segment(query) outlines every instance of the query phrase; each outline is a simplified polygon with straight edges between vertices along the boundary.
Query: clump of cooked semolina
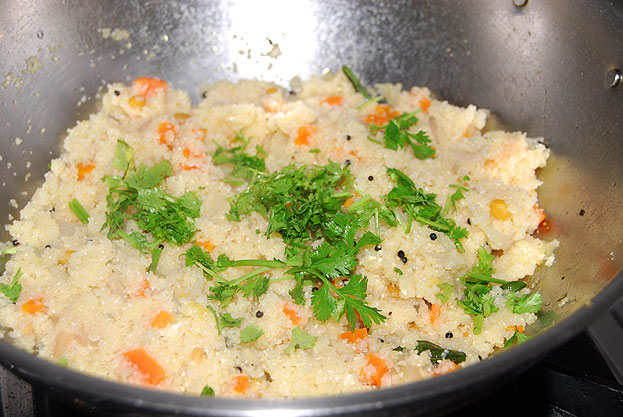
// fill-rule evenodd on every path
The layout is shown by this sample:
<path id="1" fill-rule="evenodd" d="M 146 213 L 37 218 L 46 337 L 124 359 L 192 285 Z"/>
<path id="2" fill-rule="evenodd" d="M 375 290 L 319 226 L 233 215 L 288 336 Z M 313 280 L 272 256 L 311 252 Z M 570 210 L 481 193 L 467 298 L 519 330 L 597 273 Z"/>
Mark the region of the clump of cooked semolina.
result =
<path id="1" fill-rule="evenodd" d="M 8 230 L 19 244 L 6 266 L 0 298 L 0 321 L 6 337 L 25 350 L 83 372 L 116 381 L 199 395 L 262 397 L 287 397 L 328 395 L 387 387 L 454 371 L 489 356 L 495 349 L 525 340 L 524 328 L 535 321 L 542 299 L 522 282 L 541 264 L 550 265 L 557 242 L 545 242 L 531 235 L 545 216 L 538 205 L 536 169 L 545 165 L 550 151 L 538 141 L 518 132 L 482 132 L 489 112 L 471 105 L 464 109 L 433 98 L 426 87 L 403 91 L 400 85 L 378 84 L 375 89 L 387 102 L 364 99 L 343 72 L 305 82 L 294 97 L 274 84 L 258 81 L 218 82 L 207 89 L 201 102 L 193 107 L 187 94 L 158 79 L 138 78 L 132 85 L 110 84 L 100 111 L 71 129 L 41 186 Z"/>

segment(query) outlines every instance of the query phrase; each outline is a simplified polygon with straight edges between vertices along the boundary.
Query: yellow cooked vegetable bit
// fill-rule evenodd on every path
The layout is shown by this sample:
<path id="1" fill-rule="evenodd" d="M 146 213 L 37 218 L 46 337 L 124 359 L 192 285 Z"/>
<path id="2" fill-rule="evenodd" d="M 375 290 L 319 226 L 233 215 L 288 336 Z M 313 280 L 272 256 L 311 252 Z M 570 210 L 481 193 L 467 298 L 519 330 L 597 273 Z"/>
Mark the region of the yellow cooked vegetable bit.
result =
<path id="1" fill-rule="evenodd" d="M 508 205 L 505 200 L 498 199 L 494 199 L 490 204 L 490 212 L 493 217 L 499 220 L 508 220 L 512 215 L 508 209 Z"/>
<path id="2" fill-rule="evenodd" d="M 128 104 L 129 104 L 131 108 L 135 108 L 142 109 L 142 108 L 146 103 L 146 101 L 144 97 L 138 95 L 132 97 L 128 100 Z"/>

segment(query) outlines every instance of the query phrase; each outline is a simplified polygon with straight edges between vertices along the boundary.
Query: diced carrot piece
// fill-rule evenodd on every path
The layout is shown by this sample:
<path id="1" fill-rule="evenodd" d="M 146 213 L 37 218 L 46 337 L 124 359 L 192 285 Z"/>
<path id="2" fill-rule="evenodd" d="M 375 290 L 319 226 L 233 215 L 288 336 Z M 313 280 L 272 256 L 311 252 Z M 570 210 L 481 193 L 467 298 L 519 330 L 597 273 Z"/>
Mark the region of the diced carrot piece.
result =
<path id="1" fill-rule="evenodd" d="M 39 312 L 43 312 L 45 308 L 45 306 L 43 303 L 43 298 L 38 298 L 36 299 L 32 299 L 24 303 L 21 307 L 23 312 L 29 314 L 33 315 Z"/>
<path id="2" fill-rule="evenodd" d="M 434 325 L 436 320 L 440 317 L 441 313 L 441 309 L 439 305 L 433 303 L 430 307 L 430 322 L 433 326 Z"/>
<path id="3" fill-rule="evenodd" d="M 354 196 L 349 198 L 343 203 L 343 204 L 345 208 L 347 208 L 351 206 L 355 201 Z"/>
<path id="4" fill-rule="evenodd" d="M 165 371 L 144 349 L 140 348 L 135 350 L 128 351 L 122 354 L 132 366 L 136 368 L 141 375 L 143 380 L 148 384 L 153 385 L 157 385 L 165 380 Z"/>
<path id="5" fill-rule="evenodd" d="M 239 375 L 231 378 L 230 382 L 230 386 L 232 390 L 239 394 L 245 394 L 249 387 L 249 377 L 246 375 Z"/>
<path id="6" fill-rule="evenodd" d="M 215 247 L 210 241 L 197 241 L 196 244 L 201 247 L 205 249 L 207 252 L 211 252 Z"/>
<path id="7" fill-rule="evenodd" d="M 131 108 L 135 108 L 141 109 L 145 106 L 146 102 L 145 98 L 139 95 L 131 97 L 128 101 L 128 103 Z"/>
<path id="8" fill-rule="evenodd" d="M 271 94 L 277 92 L 277 88 L 273 87 L 266 89 L 266 94 Z"/>
<path id="9" fill-rule="evenodd" d="M 335 96 L 330 96 L 323 100 L 322 101 L 321 103 L 325 103 L 330 105 L 333 106 L 342 106 L 343 102 L 343 97 L 339 95 L 333 95 Z"/>
<path id="10" fill-rule="evenodd" d="M 317 130 L 315 126 L 311 125 L 309 126 L 301 126 L 298 130 L 297 135 L 295 139 L 295 144 L 298 145 L 309 145 L 310 143 L 309 139 L 312 135 L 316 133 Z"/>
<path id="11" fill-rule="evenodd" d="M 360 340 L 362 340 L 368 337 L 368 332 L 366 328 L 358 328 L 353 331 L 349 331 L 339 334 L 338 338 L 347 340 L 347 343 L 351 344 L 355 343 Z"/>
<path id="12" fill-rule="evenodd" d="M 184 148 L 183 154 L 185 158 L 189 158 L 191 154 L 190 150 L 187 147 L 185 150 Z"/>
<path id="13" fill-rule="evenodd" d="M 144 297 L 145 295 L 145 291 L 146 291 L 150 288 L 149 283 L 150 282 L 146 279 L 143 279 L 141 283 L 141 287 L 136 291 L 135 296 L 140 297 Z"/>
<path id="14" fill-rule="evenodd" d="M 159 123 L 158 131 L 160 139 L 160 144 L 166 144 L 172 150 L 172 143 L 176 134 L 176 130 L 174 125 L 170 123 L 166 122 Z"/>
<path id="15" fill-rule="evenodd" d="M 80 162 L 80 163 L 77 164 L 78 174 L 77 172 L 77 177 L 78 181 L 82 181 L 85 177 L 85 175 L 91 172 L 95 167 L 95 165 L 91 164 L 84 164 Z"/>
<path id="16" fill-rule="evenodd" d="M 294 304 L 290 301 L 288 301 L 284 306 L 282 311 L 290 320 L 293 325 L 298 325 L 301 320 L 302 319 L 294 308 Z"/>
<path id="17" fill-rule="evenodd" d="M 368 360 L 365 366 L 361 370 L 360 374 L 366 384 L 378 387 L 380 387 L 382 383 L 382 379 L 385 374 L 389 371 L 389 369 L 385 361 L 380 357 L 375 354 L 371 353 L 368 356 Z"/>
<path id="18" fill-rule="evenodd" d="M 506 331 L 512 331 L 514 332 L 515 330 L 520 333 L 523 333 L 524 331 L 524 326 L 520 325 L 518 326 L 510 326 L 506 327 Z"/>
<path id="19" fill-rule="evenodd" d="M 364 120 L 368 124 L 373 123 L 378 126 L 382 126 L 387 124 L 390 120 L 400 115 L 400 113 L 396 111 L 391 109 L 388 105 L 377 105 L 375 109 L 374 113 L 367 115 Z"/>
<path id="20" fill-rule="evenodd" d="M 442 360 L 433 372 L 435 376 L 438 376 L 450 373 L 455 371 L 459 369 L 459 366 L 450 360 Z"/>
<path id="21" fill-rule="evenodd" d="M 423 113 L 427 113 L 428 108 L 430 107 L 431 103 L 430 99 L 424 96 L 419 100 L 419 104 L 421 109 Z"/>
<path id="22" fill-rule="evenodd" d="M 163 328 L 169 325 L 169 324 L 173 323 L 174 319 L 174 316 L 170 313 L 166 311 L 162 310 L 156 316 L 151 323 L 151 327 Z"/>
<path id="23" fill-rule="evenodd" d="M 156 94 L 161 90 L 166 91 L 167 86 L 167 82 L 156 78 L 144 77 L 139 77 L 133 81 L 133 85 L 137 87 L 140 95 L 146 98 L 150 97 Z"/>

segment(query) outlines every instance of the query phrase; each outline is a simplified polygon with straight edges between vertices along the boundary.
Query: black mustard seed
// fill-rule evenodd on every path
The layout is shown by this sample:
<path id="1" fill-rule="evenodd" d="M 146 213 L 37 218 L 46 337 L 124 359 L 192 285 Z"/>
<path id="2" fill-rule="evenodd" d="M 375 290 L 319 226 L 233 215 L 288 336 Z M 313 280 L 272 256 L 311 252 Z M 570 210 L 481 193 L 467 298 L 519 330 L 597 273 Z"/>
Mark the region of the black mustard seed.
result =
<path id="1" fill-rule="evenodd" d="M 430 233 L 429 238 L 430 236 L 430 239 L 434 241 L 435 240 L 437 239 L 437 235 L 434 233 Z"/>
<path id="2" fill-rule="evenodd" d="M 262 311 L 257 311 L 256 313 L 256 317 L 258 318 L 262 318 L 264 314 Z"/>
<path id="3" fill-rule="evenodd" d="M 399 250 L 397 253 L 397 255 L 400 259 L 401 258 L 405 257 L 405 252 L 403 250 Z"/>

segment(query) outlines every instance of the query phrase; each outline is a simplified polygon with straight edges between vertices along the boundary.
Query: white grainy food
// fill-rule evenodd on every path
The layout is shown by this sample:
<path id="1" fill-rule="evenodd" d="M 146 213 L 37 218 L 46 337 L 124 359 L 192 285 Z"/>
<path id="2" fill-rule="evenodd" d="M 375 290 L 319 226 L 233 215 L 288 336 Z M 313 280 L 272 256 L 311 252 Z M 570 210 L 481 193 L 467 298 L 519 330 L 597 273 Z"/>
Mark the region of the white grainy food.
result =
<path id="1" fill-rule="evenodd" d="M 496 250 L 494 277 L 508 282 L 532 275 L 538 265 L 551 263 L 557 242 L 544 242 L 532 236 L 540 221 L 535 170 L 545 165 L 550 150 L 522 133 L 482 132 L 489 112 L 471 105 L 464 109 L 434 99 L 425 87 L 402 91 L 400 85 L 377 85 L 377 89 L 398 113 L 424 108 L 413 131 L 424 130 L 430 137 L 437 157 L 418 161 L 409 148 L 391 150 L 366 139 L 370 129 L 363 119 L 376 110 L 374 104 L 358 109 L 365 101 L 342 73 L 306 81 L 295 97 L 275 85 L 259 81 L 221 82 L 211 86 L 195 108 L 187 94 L 170 86 L 146 95 L 139 85 L 110 84 L 100 111 L 70 130 L 60 157 L 52 162 L 44 183 L 8 230 L 20 243 L 1 280 L 7 284 L 21 267 L 23 288 L 16 304 L 0 295 L 0 322 L 13 343 L 52 361 L 66 360 L 70 368 L 116 381 L 148 385 L 150 376 L 127 360 L 123 353 L 142 348 L 163 370 L 165 378 L 157 378 L 156 388 L 197 395 L 208 384 L 218 396 L 288 397 L 335 394 L 386 387 L 429 377 L 455 368 L 447 359 L 433 367 L 428 351 L 419 355 L 413 349 L 420 339 L 467 353 L 463 367 L 486 357 L 514 334 L 514 326 L 525 326 L 537 320 L 534 313 L 513 314 L 505 305 L 505 292 L 497 285 L 490 293 L 498 310 L 485 319 L 480 334 L 473 334 L 474 319 L 456 303 L 464 294 L 459 279 L 477 263 L 476 249 Z M 221 181 L 231 173 L 231 164 L 215 165 L 210 157 L 219 143 L 228 148 L 237 133 L 251 139 L 249 150 L 260 144 L 267 153 L 265 161 L 268 173 L 290 164 L 323 165 L 330 160 L 343 163 L 348 159 L 358 192 L 380 201 L 396 185 L 387 175 L 385 166 L 401 170 L 442 205 L 465 175 L 469 176 L 465 196 L 447 216 L 470 233 L 462 242 L 463 254 L 443 232 L 431 241 L 431 229 L 414 222 L 411 232 L 380 222 L 381 250 L 368 246 L 359 251 L 357 273 L 368 277 L 367 302 L 388 318 L 384 323 L 371 325 L 368 338 L 353 344 L 338 336 L 349 329 L 347 320 L 320 322 L 313 317 L 309 287 L 305 288 L 306 306 L 288 304 L 302 320 L 298 325 L 317 339 L 314 348 L 285 353 L 295 326 L 283 310 L 295 281 L 290 279 L 273 282 L 267 293 L 256 300 L 237 295 L 225 310 L 207 296 L 213 283 L 206 279 L 199 268 L 185 266 L 183 253 L 192 245 L 165 245 L 156 273 L 146 271 L 152 260 L 121 239 L 110 240 L 101 229 L 106 219 L 108 186 L 101 177 L 120 173 L 113 165 L 117 138 L 133 146 L 136 164 L 152 165 L 162 160 L 170 161 L 175 173 L 164 181 L 163 189 L 175 197 L 194 190 L 203 201 L 194 239 L 212 244 L 211 257 L 226 254 L 233 259 L 284 259 L 285 244 L 278 234 L 265 238 L 268 219 L 255 212 L 237 222 L 227 221 L 228 198 L 246 188 Z M 225 328 L 220 336 L 208 305 L 242 319 L 241 329 L 252 322 L 265 332 L 257 341 L 241 344 L 239 327 Z M 88 224 L 81 224 L 67 205 L 75 197 L 91 216 Z M 495 219 L 490 210 L 493 200 L 503 200 L 510 215 L 506 220 Z M 307 146 L 294 143 L 300 126 L 316 126 Z M 371 353 L 383 359 L 388 369 L 375 381 L 376 366 L 368 364 Z M 443 304 L 436 296 L 442 283 L 455 285 L 449 301 Z M 152 323 L 161 310 L 173 316 L 161 328 Z M 233 268 L 222 273 L 228 280 L 244 274 L 250 268 Z M 431 304 L 440 307 L 440 317 L 431 319 Z M 342 97 L 341 105 L 324 101 L 337 94 Z M 395 255 L 400 249 L 406 253 L 407 264 Z M 174 130 L 161 129 L 161 123 L 172 123 Z M 129 221 L 128 230 L 139 230 Z"/>

